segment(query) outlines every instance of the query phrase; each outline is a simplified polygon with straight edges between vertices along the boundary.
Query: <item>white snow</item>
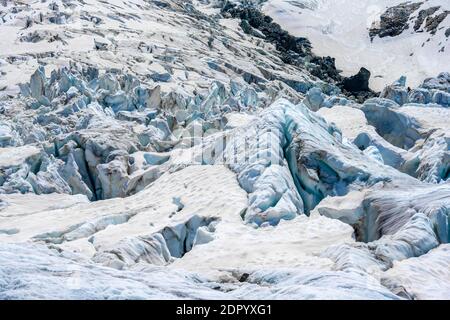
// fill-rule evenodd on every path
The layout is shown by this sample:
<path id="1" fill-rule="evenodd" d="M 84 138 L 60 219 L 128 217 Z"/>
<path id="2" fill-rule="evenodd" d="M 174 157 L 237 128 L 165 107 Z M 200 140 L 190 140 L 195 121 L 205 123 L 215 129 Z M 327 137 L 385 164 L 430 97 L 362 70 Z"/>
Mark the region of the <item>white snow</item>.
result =
<path id="1" fill-rule="evenodd" d="M 441 29 L 433 36 L 426 32 L 420 33 L 414 32 L 411 27 L 399 36 L 392 38 L 376 38 L 371 43 L 368 30 L 372 25 L 387 8 L 405 2 L 401 0 L 304 0 L 298 1 L 276 0 L 268 0 L 263 6 L 263 11 L 270 16 L 287 31 L 296 36 L 306 37 L 312 42 L 313 50 L 317 55 L 335 57 L 337 68 L 343 70 L 343 74 L 347 76 L 356 74 L 362 66 L 372 71 L 371 86 L 374 90 L 380 91 L 387 85 L 392 83 L 402 75 L 407 76 L 409 87 L 417 87 L 425 78 L 437 76 L 441 71 L 447 71 L 450 61 L 448 39 L 444 35 L 446 28 Z M 425 2 L 421 9 L 438 5 L 442 6 L 441 10 L 449 10 L 448 1 L 444 0 L 434 0 Z M 450 15 L 442 22 L 442 26 L 450 27 Z M 447 47 L 443 53 L 438 51 L 443 47 Z M 303 3 L 305 9 L 300 8 Z"/>

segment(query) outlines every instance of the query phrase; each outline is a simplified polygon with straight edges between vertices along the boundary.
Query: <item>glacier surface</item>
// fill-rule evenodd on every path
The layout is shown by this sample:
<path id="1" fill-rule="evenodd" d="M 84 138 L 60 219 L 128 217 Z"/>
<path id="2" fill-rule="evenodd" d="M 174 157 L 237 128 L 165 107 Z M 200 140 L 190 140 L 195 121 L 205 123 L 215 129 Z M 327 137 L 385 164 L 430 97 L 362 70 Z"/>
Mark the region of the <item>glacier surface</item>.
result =
<path id="1" fill-rule="evenodd" d="M 9 32 L 0 59 L 0 299 L 450 299 L 450 224 L 450 76 L 442 63 L 436 73 L 409 89 L 407 78 L 393 79 L 371 98 L 360 101 L 344 93 L 336 81 L 327 82 L 310 72 L 324 67 L 299 56 L 298 63 L 286 63 L 277 47 L 259 30 L 223 14 L 224 1 L 115 1 L 111 3 L 86 0 L 82 2 L 57 0 L 3 5 L 0 29 Z M 300 1 L 302 11 L 314 9 L 309 1 Z M 276 1 L 266 1 L 265 11 L 277 5 Z M 295 5 L 281 0 L 280 9 Z"/>

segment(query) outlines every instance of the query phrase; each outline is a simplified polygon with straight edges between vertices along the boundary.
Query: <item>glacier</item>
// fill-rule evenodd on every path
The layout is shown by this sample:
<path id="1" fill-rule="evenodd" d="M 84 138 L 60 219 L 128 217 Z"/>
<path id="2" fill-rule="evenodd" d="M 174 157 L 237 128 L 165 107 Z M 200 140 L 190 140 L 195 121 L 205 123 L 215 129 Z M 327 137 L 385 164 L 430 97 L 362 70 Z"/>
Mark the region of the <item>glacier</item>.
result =
<path id="1" fill-rule="evenodd" d="M 293 1 L 146 1 L 82 2 L 53 0 L 2 4 L 1 29 L 9 32 L 0 61 L 0 299 L 389 299 L 449 299 L 450 185 L 450 75 L 441 62 L 437 73 L 416 78 L 389 74 L 380 93 L 370 89 L 363 68 L 355 76 L 340 75 L 332 57 L 318 57 L 316 39 L 297 38 L 283 30 L 271 8 L 292 8 Z M 323 10 L 326 1 L 319 1 L 317 9 L 310 1 L 299 1 L 300 10 Z M 265 22 L 261 24 L 238 17 L 254 10 Z M 345 81 L 356 81 L 361 90 L 347 91 Z M 273 38 L 276 34 L 288 42 L 283 46 Z"/>

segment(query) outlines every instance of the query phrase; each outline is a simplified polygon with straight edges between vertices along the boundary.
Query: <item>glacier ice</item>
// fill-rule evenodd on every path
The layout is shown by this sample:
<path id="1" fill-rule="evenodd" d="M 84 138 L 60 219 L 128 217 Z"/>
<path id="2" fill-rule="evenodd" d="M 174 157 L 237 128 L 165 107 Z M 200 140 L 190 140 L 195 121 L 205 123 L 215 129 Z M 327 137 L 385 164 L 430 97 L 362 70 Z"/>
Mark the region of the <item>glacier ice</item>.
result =
<path id="1" fill-rule="evenodd" d="M 385 88 L 380 94 L 371 91 L 355 96 L 339 88 L 341 77 L 332 58 L 313 55 L 307 39 L 293 37 L 267 17 L 267 23 L 233 18 L 221 8 L 224 1 L 147 1 L 137 5 L 119 0 L 121 9 L 99 2 L 54 1 L 50 4 L 36 1 L 27 5 L 6 3 L 0 26 L 11 31 L 0 57 L 0 299 L 175 299 L 444 299 L 449 297 L 448 259 L 450 197 L 449 114 L 450 75 L 444 72 L 411 89 L 405 76 Z M 367 72 L 361 71 L 358 86 L 367 87 Z M 251 12 L 260 12 L 258 4 L 245 2 Z M 278 34 L 297 42 L 280 44 Z M 391 73 L 374 81 L 393 81 Z M 274 1 L 262 4 L 265 11 Z M 297 52 L 286 51 L 290 44 Z"/>
<path id="2" fill-rule="evenodd" d="M 448 271 L 449 256 L 448 258 L 449 244 L 439 246 L 439 247 L 420 257 L 406 260 L 395 264 L 393 268 L 387 271 L 381 280 L 383 284 L 393 292 L 400 296 L 410 299 L 415 299 L 440 300 L 447 296 L 449 288 L 448 284 L 446 280 L 449 276 Z"/>

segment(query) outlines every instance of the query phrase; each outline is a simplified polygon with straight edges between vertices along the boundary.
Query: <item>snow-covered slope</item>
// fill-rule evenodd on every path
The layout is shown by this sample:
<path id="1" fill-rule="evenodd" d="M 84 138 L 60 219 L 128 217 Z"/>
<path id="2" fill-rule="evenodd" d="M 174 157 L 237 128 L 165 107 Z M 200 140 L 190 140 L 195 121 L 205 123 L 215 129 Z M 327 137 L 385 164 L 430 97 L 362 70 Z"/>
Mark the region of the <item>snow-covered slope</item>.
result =
<path id="1" fill-rule="evenodd" d="M 356 93 L 341 89 L 341 77 L 328 59 L 312 55 L 307 40 L 291 36 L 258 12 L 260 2 L 243 7 L 223 1 L 148 0 L 82 1 L 33 1 L 1 2 L 0 31 L 8 45 L 1 53 L 0 138 L 0 299 L 439 299 L 450 299 L 448 270 L 450 231 L 450 73 L 441 72 L 409 90 L 403 77 L 385 87 L 379 96 L 367 89 Z M 364 89 L 364 72 L 351 80 Z M 446 65 L 440 62 L 438 70 L 444 72 Z"/>
<path id="2" fill-rule="evenodd" d="M 393 36 L 387 36 L 380 38 L 377 34 L 372 41 L 368 30 L 380 25 L 380 17 L 390 8 L 406 2 L 402 0 L 299 0 L 295 1 L 269 0 L 263 4 L 263 11 L 272 18 L 284 28 L 294 35 L 306 37 L 312 42 L 314 52 L 322 56 L 330 55 L 336 58 L 337 67 L 347 75 L 356 73 L 361 67 L 365 67 L 372 72 L 371 86 L 374 90 L 381 91 L 384 86 L 391 83 L 403 75 L 407 76 L 409 86 L 414 87 L 418 85 L 426 78 L 434 76 L 450 65 L 450 15 L 446 15 L 446 11 L 450 10 L 450 3 L 445 0 L 411 1 L 409 3 L 419 3 L 418 8 L 405 14 L 407 19 L 406 29 L 402 32 Z M 432 25 L 439 21 L 432 21 L 439 16 L 445 18 L 433 29 Z M 394 10 L 394 15 L 399 13 Z M 430 8 L 435 8 L 428 12 Z"/>

